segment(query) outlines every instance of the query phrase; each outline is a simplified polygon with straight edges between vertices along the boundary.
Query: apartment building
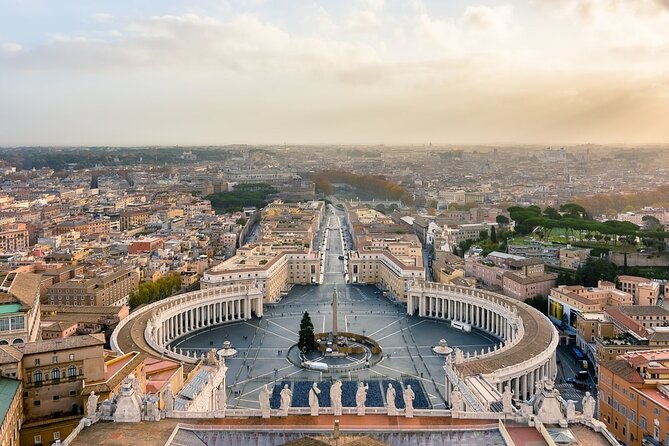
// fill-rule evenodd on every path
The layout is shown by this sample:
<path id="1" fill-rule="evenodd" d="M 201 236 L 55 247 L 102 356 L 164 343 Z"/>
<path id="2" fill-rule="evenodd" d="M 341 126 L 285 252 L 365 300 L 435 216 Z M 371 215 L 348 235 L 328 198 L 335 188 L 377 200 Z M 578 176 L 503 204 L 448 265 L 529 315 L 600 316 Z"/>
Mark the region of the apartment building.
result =
<path id="1" fill-rule="evenodd" d="M 129 295 L 139 287 L 139 272 L 135 269 L 123 268 L 117 271 L 105 274 L 99 277 L 87 278 L 77 278 L 55 284 L 48 289 L 48 304 L 53 305 L 81 305 L 104 306 L 122 306 L 128 304 Z"/>
<path id="2" fill-rule="evenodd" d="M 663 349 L 628 353 L 613 359 L 601 361 L 599 365 L 598 393 L 599 403 L 599 420 L 605 423 L 608 430 L 622 442 L 630 446 L 669 444 L 669 350 Z"/>
<path id="3" fill-rule="evenodd" d="M 568 326 L 576 328 L 576 318 L 578 313 L 585 313 L 600 312 L 607 306 L 633 305 L 633 295 L 616 289 L 615 284 L 605 281 L 599 281 L 597 287 L 591 287 L 587 288 L 579 285 L 571 286 L 561 286 L 551 289 L 548 297 L 549 313 L 549 318 L 558 323 L 566 321 Z"/>
<path id="4" fill-rule="evenodd" d="M 149 222 L 151 218 L 151 210 L 144 208 L 139 209 L 126 209 L 121 211 L 119 215 L 120 227 L 121 230 L 124 231 L 134 227 L 141 226 Z"/>
<path id="5" fill-rule="evenodd" d="M 546 296 L 557 283 L 557 274 L 545 271 L 543 261 L 536 259 L 529 259 L 515 255 L 497 252 L 492 252 L 485 259 L 478 256 L 471 256 L 465 259 L 465 271 L 467 277 L 472 277 L 488 287 L 501 289 L 503 294 L 523 301 L 538 295 Z"/>
<path id="6" fill-rule="evenodd" d="M 0 252 L 6 253 L 15 252 L 21 252 L 26 250 L 30 245 L 30 235 L 26 223 L 13 223 L 15 224 L 5 225 L 0 232 Z"/>
<path id="7" fill-rule="evenodd" d="M 635 304 L 638 305 L 655 305 L 661 292 L 659 283 L 646 278 L 637 276 L 622 275 L 617 278 L 620 289 L 633 295 Z"/>
<path id="8" fill-rule="evenodd" d="M 318 253 L 306 249 L 298 250 L 277 250 L 271 245 L 248 245 L 239 249 L 235 255 L 205 272 L 200 282 L 203 289 L 224 285 L 256 283 L 263 293 L 265 303 L 276 302 L 281 297 L 282 293 L 287 292 L 291 284 L 312 285 L 319 284 L 321 280 L 320 261 Z"/>
<path id="9" fill-rule="evenodd" d="M 0 276 L 0 345 L 7 345 L 20 344 L 26 342 L 32 342 L 40 338 L 40 287 L 41 275 L 32 273 L 6 273 Z"/>
<path id="10" fill-rule="evenodd" d="M 3 376 L 10 376 L 22 382 L 22 402 L 24 421 L 20 434 L 20 445 L 50 444 L 59 439 L 64 439 L 79 422 L 85 404 L 82 392 L 85 382 L 102 380 L 104 376 L 104 334 L 73 336 L 61 339 L 45 340 L 21 344 L 0 346 L 0 369 Z"/>
<path id="11" fill-rule="evenodd" d="M 348 264 L 348 272 L 351 283 L 371 283 L 379 285 L 382 289 L 386 290 L 393 296 L 402 300 L 406 299 L 406 295 L 410 285 L 414 280 L 425 279 L 425 271 L 422 254 L 422 247 L 416 235 L 412 234 L 395 234 L 393 238 L 389 235 L 385 237 L 359 236 L 357 242 L 357 250 L 351 253 Z"/>

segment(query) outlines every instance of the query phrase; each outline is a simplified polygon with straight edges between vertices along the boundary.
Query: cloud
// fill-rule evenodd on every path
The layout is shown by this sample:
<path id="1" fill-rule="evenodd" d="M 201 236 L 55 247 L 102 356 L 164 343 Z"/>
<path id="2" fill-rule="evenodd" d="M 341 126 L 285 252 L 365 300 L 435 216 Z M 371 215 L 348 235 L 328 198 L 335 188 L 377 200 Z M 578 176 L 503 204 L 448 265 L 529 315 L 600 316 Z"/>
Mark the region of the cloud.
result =
<path id="1" fill-rule="evenodd" d="M 513 12 L 513 8 L 507 5 L 493 7 L 483 6 L 468 6 L 463 14 L 462 21 L 465 26 L 477 30 L 502 32 L 507 30 Z"/>
<path id="2" fill-rule="evenodd" d="M 367 10 L 356 10 L 350 14 L 347 24 L 348 28 L 354 31 L 366 32 L 373 31 L 379 27 L 381 23 L 379 18 L 374 12 Z"/>
<path id="3" fill-rule="evenodd" d="M 100 13 L 95 13 L 92 17 L 94 21 L 101 23 L 109 23 L 113 21 L 113 17 L 110 13 L 98 12 Z"/>
<path id="4" fill-rule="evenodd" d="M 3 42 L 5 43 L 0 43 L 0 51 L 7 54 L 13 54 L 21 52 L 23 48 L 19 43 L 11 42 Z"/>

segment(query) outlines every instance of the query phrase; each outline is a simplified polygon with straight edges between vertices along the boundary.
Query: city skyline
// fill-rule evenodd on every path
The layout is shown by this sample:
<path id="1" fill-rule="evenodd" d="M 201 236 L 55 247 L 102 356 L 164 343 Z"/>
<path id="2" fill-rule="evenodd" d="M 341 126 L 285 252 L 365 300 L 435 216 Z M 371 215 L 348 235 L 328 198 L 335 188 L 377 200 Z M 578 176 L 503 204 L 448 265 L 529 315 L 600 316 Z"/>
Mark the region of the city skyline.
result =
<path id="1" fill-rule="evenodd" d="M 184 145 L 244 143 L 335 144 L 495 144 L 663 143 L 669 141 L 669 131 L 660 118 L 669 112 L 667 68 L 669 5 L 663 0 L 619 1 L 538 0 L 526 3 L 510 1 L 401 2 L 372 0 L 341 3 L 249 1 L 236 4 L 201 2 L 86 3 L 4 2 L 0 26 L 0 91 L 0 145 Z"/>

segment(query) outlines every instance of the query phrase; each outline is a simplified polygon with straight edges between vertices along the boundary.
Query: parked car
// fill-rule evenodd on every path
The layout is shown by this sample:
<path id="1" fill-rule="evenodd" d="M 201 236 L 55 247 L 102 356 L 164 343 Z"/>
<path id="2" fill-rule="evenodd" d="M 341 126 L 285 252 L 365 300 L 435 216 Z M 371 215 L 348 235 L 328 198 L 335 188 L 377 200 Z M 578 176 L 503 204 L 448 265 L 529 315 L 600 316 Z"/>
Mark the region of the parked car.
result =
<path id="1" fill-rule="evenodd" d="M 580 380 L 587 380 L 589 376 L 588 371 L 586 370 L 581 370 L 576 373 L 576 378 Z"/>
<path id="2" fill-rule="evenodd" d="M 565 381 L 568 383 L 572 384 L 576 384 L 577 382 L 577 380 L 573 377 L 567 377 Z"/>

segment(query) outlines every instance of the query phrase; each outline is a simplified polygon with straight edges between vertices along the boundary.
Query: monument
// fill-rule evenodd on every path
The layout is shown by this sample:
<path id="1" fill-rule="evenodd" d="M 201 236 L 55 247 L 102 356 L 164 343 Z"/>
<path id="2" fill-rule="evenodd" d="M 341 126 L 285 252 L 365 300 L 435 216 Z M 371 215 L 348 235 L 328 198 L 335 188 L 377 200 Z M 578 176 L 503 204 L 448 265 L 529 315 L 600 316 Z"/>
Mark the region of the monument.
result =
<path id="1" fill-rule="evenodd" d="M 279 416 L 288 416 L 288 411 L 291 405 L 292 397 L 292 392 L 286 383 L 280 393 L 280 403 Z"/>
<path id="2" fill-rule="evenodd" d="M 342 416 L 342 383 L 339 379 L 331 385 L 330 391 L 331 407 L 333 408 L 333 412 L 335 416 Z"/>
<path id="3" fill-rule="evenodd" d="M 411 387 L 411 385 L 407 385 L 407 386 L 403 393 L 403 398 L 405 405 L 405 418 L 413 418 L 414 412 L 413 402 L 415 398 L 415 394 Z"/>
<path id="4" fill-rule="evenodd" d="M 93 422 L 97 417 L 97 405 L 99 397 L 93 390 L 87 400 L 87 417 Z"/>
<path id="5" fill-rule="evenodd" d="M 369 387 L 368 385 L 362 382 L 358 382 L 358 387 L 356 393 L 356 401 L 357 415 L 361 416 L 365 415 L 365 406 L 367 395 L 367 391 Z"/>
<path id="6" fill-rule="evenodd" d="M 592 420 L 594 415 L 596 400 L 591 396 L 590 392 L 586 392 L 582 400 L 583 416 L 584 420 Z"/>
<path id="7" fill-rule="evenodd" d="M 505 386 L 505 389 L 503 394 L 502 395 L 502 399 L 503 411 L 506 415 L 512 413 L 513 409 L 513 405 L 512 401 L 513 395 L 509 387 L 510 386 Z"/>
<path id="8" fill-rule="evenodd" d="M 395 402 L 396 393 L 395 389 L 391 383 L 388 383 L 388 388 L 386 392 L 386 403 L 389 416 L 397 416 L 397 410 Z"/>
<path id="9" fill-rule="evenodd" d="M 317 387 L 317 383 L 314 382 L 309 392 L 309 400 L 310 412 L 311 416 L 318 416 L 319 408 L 319 401 L 318 396 L 322 391 Z"/>
<path id="10" fill-rule="evenodd" d="M 262 418 L 270 418 L 270 398 L 269 389 L 266 383 L 261 389 L 259 395 L 259 402 Z"/>
<path id="11" fill-rule="evenodd" d="M 142 419 L 142 395 L 139 394 L 138 383 L 134 375 L 130 374 L 122 383 L 119 393 L 116 410 L 114 414 L 114 422 L 140 422 Z"/>

